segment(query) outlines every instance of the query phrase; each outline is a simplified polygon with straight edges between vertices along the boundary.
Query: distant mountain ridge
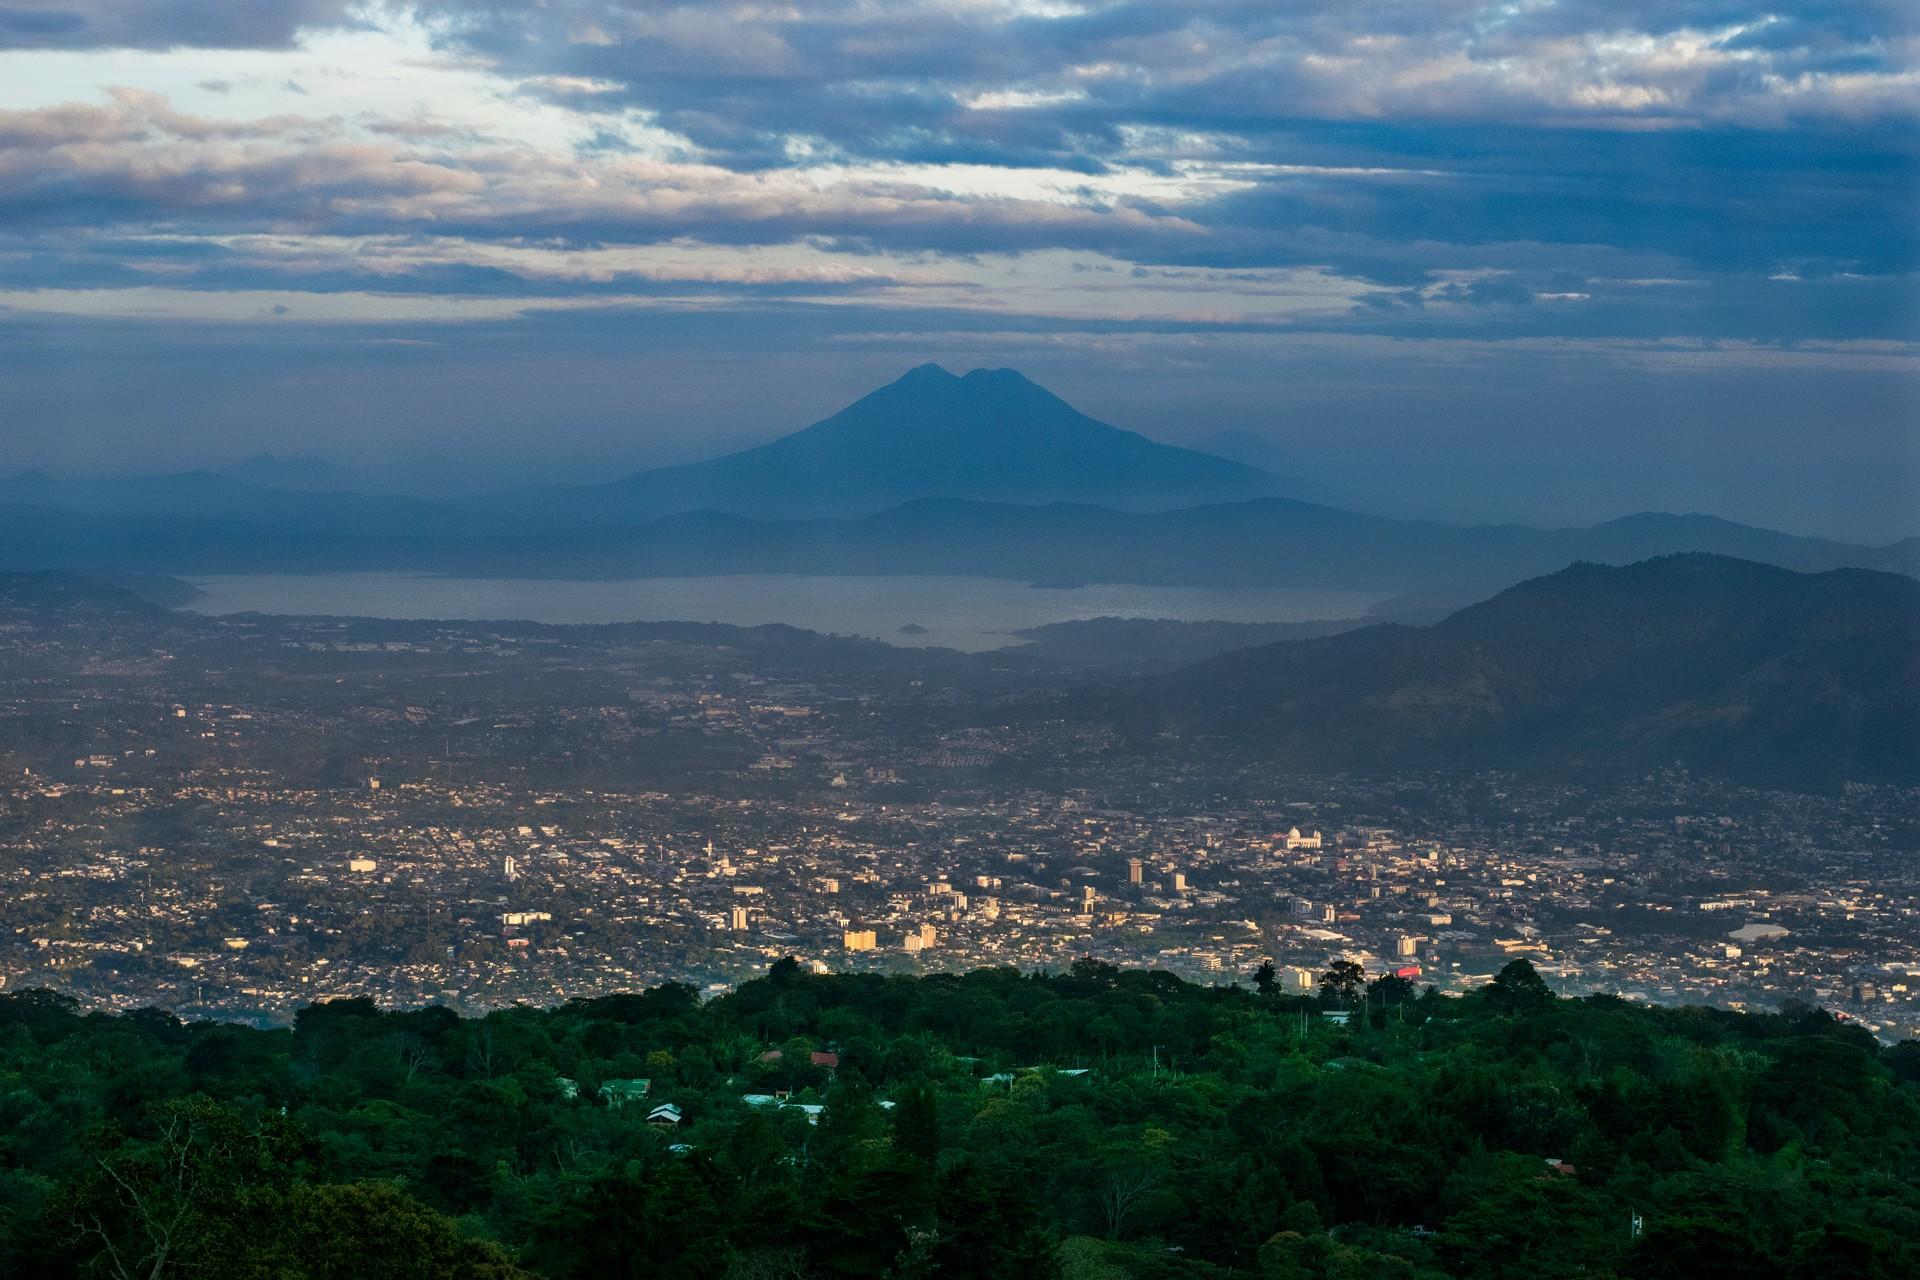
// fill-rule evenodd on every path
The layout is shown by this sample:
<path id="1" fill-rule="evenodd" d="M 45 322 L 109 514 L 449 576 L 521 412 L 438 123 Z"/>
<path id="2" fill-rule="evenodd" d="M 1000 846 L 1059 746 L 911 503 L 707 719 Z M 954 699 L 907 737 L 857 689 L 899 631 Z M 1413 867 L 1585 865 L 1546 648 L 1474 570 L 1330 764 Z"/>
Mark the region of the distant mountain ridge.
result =
<path id="1" fill-rule="evenodd" d="M 318 492 L 372 492 L 377 483 L 372 475 L 321 458 L 306 456 L 288 457 L 262 452 L 220 469 L 219 474 L 251 485 L 288 490 Z"/>
<path id="2" fill-rule="evenodd" d="M 0 478 L 0 502 L 99 514 L 235 520 L 306 532 L 490 537 L 588 527 L 631 527 L 702 510 L 756 519 L 857 518 L 921 499 L 942 498 L 1014 504 L 1080 503 L 1122 510 L 1160 510 L 1284 493 L 1287 481 L 1244 463 L 1157 442 L 1094 420 L 1013 370 L 976 369 L 962 377 L 926 363 L 814 425 L 757 446 L 702 461 L 656 468 L 601 484 L 549 484 L 443 500 L 372 495 L 372 478 L 318 459 L 256 455 L 223 469 L 151 476 L 58 477 L 32 471 Z"/>
<path id="3" fill-rule="evenodd" d="M 152 476 L 66 477 L 31 471 L 0 478 L 0 504 L 114 521 L 134 519 L 188 522 L 218 522 L 326 536 L 367 535 L 400 536 L 481 532 L 469 518 L 424 500 L 341 491 L 275 487 L 213 471 L 201 470 Z"/>
<path id="4" fill-rule="evenodd" d="M 1677 551 L 1707 551 L 1809 571 L 1848 566 L 1920 572 L 1920 540 L 1870 548 L 1758 529 L 1702 515 L 1637 515 L 1582 529 L 1455 525 L 1369 515 L 1278 494 L 1288 482 L 1256 467 L 1161 443 L 1097 422 L 1012 370 L 976 370 L 961 377 L 925 364 L 808 429 L 721 458 L 647 471 L 602 485 L 533 487 L 472 499 L 438 500 L 316 489 L 345 474 L 320 462 L 259 456 L 230 470 L 274 483 L 270 487 L 207 470 L 166 476 L 72 479 L 29 473 L 0 478 L 0 568 L 100 568 L 179 574 L 384 570 L 578 579 L 754 573 L 983 575 L 1057 584 L 1100 582 L 1195 586 L 1341 587 L 1392 596 L 1391 613 L 1444 611 L 1578 559 L 1620 564 Z"/>
<path id="5" fill-rule="evenodd" d="M 1815 790 L 1848 781 L 1920 783 L 1920 581 L 1857 569 L 1808 574 L 1721 556 L 1685 553 L 1614 568 L 1585 562 L 1520 584 L 1429 627 L 1381 626 L 1233 652 L 1169 675 L 1093 694 L 1079 710 L 1143 728 L 1170 726 L 1226 739 L 1315 768 L 1364 770 L 1474 765 L 1563 771 L 1645 769 L 1674 763 L 1756 784 Z"/>
<path id="6" fill-rule="evenodd" d="M 714 459 L 651 470 L 598 486 L 549 486 L 488 496 L 480 506 L 548 526 L 557 507 L 569 523 L 618 524 L 700 510 L 770 519 L 867 515 L 923 498 L 945 498 L 1016 504 L 1075 502 L 1126 510 L 1159 510 L 1283 493 L 1284 479 L 1243 463 L 1158 442 L 1092 419 L 1012 369 L 977 369 L 959 377 L 934 364 L 924 364 L 816 424 L 762 445 Z"/>
<path id="7" fill-rule="evenodd" d="M 637 526 L 482 535 L 435 507 L 424 531 L 372 498 L 345 529 L 326 527 L 301 504 L 316 495 L 288 494 L 277 524 L 257 523 L 242 514 L 203 520 L 0 504 L 0 568 L 117 568 L 175 575 L 278 572 L 417 571 L 467 576 L 596 579 L 748 573 L 978 575 L 1050 583 L 1106 582 L 1221 587 L 1318 587 L 1372 591 L 1391 599 L 1391 613 L 1453 608 L 1579 559 L 1620 564 L 1678 551 L 1705 551 L 1810 571 L 1852 566 L 1912 574 L 1920 565 L 1920 542 L 1872 549 L 1788 535 L 1704 517 L 1639 516 L 1584 529 L 1539 530 L 1518 526 L 1458 526 L 1387 519 L 1277 498 L 1139 514 L 1069 503 L 1030 507 L 929 498 L 856 520 L 753 520 L 711 512 L 688 513 Z"/>

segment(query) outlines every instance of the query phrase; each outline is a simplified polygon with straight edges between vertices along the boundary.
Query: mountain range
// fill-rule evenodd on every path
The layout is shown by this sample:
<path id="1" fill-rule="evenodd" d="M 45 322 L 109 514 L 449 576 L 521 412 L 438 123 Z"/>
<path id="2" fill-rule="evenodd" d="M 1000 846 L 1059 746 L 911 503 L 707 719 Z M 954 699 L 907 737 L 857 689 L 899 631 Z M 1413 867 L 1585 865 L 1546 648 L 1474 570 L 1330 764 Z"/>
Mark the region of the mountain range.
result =
<path id="1" fill-rule="evenodd" d="M 1170 727 L 1257 750 L 1307 768 L 1362 771 L 1468 765 L 1573 773 L 1645 769 L 1677 764 L 1756 785 L 1826 789 L 1848 781 L 1920 784 L 1920 581 L 1858 569 L 1805 574 L 1727 557 L 1687 553 L 1616 567 L 1584 563 L 1519 584 L 1426 628 L 1389 624 L 1235 651 L 1161 677 L 1103 688 L 1080 696 L 1078 714 L 1128 726 L 1146 739 Z"/>
<path id="2" fill-rule="evenodd" d="M 1392 597 L 1393 613 L 1447 609 L 1579 559 L 1618 564 L 1679 551 L 1708 551 L 1807 571 L 1856 566 L 1911 574 L 1920 569 L 1920 539 L 1874 548 L 1790 535 L 1697 515 L 1641 514 L 1582 529 L 1453 525 L 1369 515 L 1283 495 L 1291 482 L 1252 465 L 1161 444 L 1092 420 L 1012 370 L 979 370 L 960 376 L 926 364 L 805 430 L 719 459 L 644 472 L 603 485 L 531 487 L 449 502 L 316 488 L 349 475 L 306 460 L 255 458 L 231 472 L 78 480 L 28 473 L 0 479 L 0 568 L 98 567 L 175 574 L 397 570 L 484 576 L 603 578 L 779 572 L 806 574 L 973 574 L 1061 585 L 1098 581 L 1164 585 L 1341 587 Z"/>
<path id="3" fill-rule="evenodd" d="M 437 511 L 426 529 L 391 517 L 385 499 L 359 499 L 362 519 L 343 531 L 300 518 L 307 495 L 291 494 L 278 523 L 136 514 L 117 515 L 14 504 L 0 507 L 0 568 L 117 568 L 180 575 L 263 572 L 410 571 L 473 576 L 598 579 L 750 573 L 841 574 L 960 574 L 1014 578 L 1056 587 L 1097 582 L 1226 587 L 1331 587 L 1391 596 L 1391 613 L 1454 607 L 1579 559 L 1619 564 L 1678 551 L 1708 551 L 1807 571 L 1856 566 L 1912 574 L 1920 564 L 1920 541 L 1873 548 L 1803 538 L 1700 516 L 1640 515 L 1581 529 L 1541 530 L 1518 526 L 1455 526 L 1366 515 L 1279 498 L 1145 513 L 1069 504 L 1026 506 L 928 498 L 860 519 L 761 521 L 709 512 L 686 513 L 641 525 L 477 535 L 462 527 L 434 528 L 453 518 Z"/>
<path id="4" fill-rule="evenodd" d="M 381 488 L 380 480 L 375 475 L 312 456 L 283 456 L 261 452 L 221 469 L 218 474 L 249 485 L 288 490 L 314 492 L 375 492 Z"/>
<path id="5" fill-rule="evenodd" d="M 855 518 L 931 497 L 1013 504 L 1078 503 L 1131 511 L 1161 510 L 1282 493 L 1285 480 L 1242 462 L 1164 444 L 1094 420 L 1014 371 L 978 369 L 960 377 L 932 364 L 919 366 L 822 421 L 769 443 L 701 462 L 656 468 L 603 484 L 530 486 L 448 501 L 367 494 L 367 477 L 316 459 L 256 455 L 221 471 L 71 480 L 34 472 L 0 478 L 0 502 L 104 516 L 162 516 L 209 521 L 236 521 L 287 532 L 385 536 L 398 534 L 482 537 L 597 527 L 633 527 L 696 511 L 760 519 Z"/>

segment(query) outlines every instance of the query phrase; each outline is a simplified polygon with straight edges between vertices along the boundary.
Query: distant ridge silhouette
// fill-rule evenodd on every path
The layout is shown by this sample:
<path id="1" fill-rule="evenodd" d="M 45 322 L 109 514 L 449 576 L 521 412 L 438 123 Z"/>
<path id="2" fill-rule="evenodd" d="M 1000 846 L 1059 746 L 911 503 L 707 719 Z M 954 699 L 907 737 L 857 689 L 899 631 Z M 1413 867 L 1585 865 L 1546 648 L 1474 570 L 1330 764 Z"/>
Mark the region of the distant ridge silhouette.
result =
<path id="1" fill-rule="evenodd" d="M 866 515 L 922 498 L 954 498 L 1013 504 L 1076 502 L 1140 512 L 1281 494 L 1287 487 L 1283 478 L 1240 462 L 1161 443 L 1097 421 L 1012 369 L 976 369 L 960 377 L 931 362 L 917 367 L 818 423 L 763 445 L 714 459 L 642 472 L 606 485 L 533 488 L 486 499 L 488 505 L 540 523 L 563 511 L 567 520 L 619 524 L 701 509 L 764 518 Z"/>
<path id="2" fill-rule="evenodd" d="M 1150 731 L 1170 723 L 1317 768 L 1361 770 L 1492 765 L 1521 771 L 1642 770 L 1677 764 L 1763 786 L 1824 790 L 1848 781 L 1920 784 L 1920 581 L 1856 568 L 1806 574 L 1718 555 L 1668 555 L 1618 568 L 1585 562 L 1517 585 L 1428 627 L 1384 625 L 1227 653 L 1171 675 L 1091 696 L 1084 711 Z"/>
<path id="3" fill-rule="evenodd" d="M 1871 548 L 1753 528 L 1705 515 L 1640 514 L 1585 528 L 1539 529 L 1518 525 L 1455 525 L 1370 515 L 1281 493 L 1286 479 L 1240 462 L 1163 444 L 1093 420 L 1012 369 L 977 369 L 961 377 L 926 363 L 809 428 L 730 455 L 585 486 L 538 486 L 453 501 L 328 490 L 337 473 L 300 459 L 257 458 L 232 470 L 283 484 L 314 483 L 322 488 L 273 487 L 210 471 L 81 479 L 28 472 L 0 478 L 0 569 L 102 568 L 164 574 L 400 570 L 543 578 L 610 578 L 747 573 L 984 575 L 1038 582 L 1352 588 L 1390 594 L 1392 614 L 1440 612 L 1579 559 L 1621 564 L 1678 551 L 1710 552 L 1807 571 L 1850 566 L 1920 574 L 1920 539 Z"/>

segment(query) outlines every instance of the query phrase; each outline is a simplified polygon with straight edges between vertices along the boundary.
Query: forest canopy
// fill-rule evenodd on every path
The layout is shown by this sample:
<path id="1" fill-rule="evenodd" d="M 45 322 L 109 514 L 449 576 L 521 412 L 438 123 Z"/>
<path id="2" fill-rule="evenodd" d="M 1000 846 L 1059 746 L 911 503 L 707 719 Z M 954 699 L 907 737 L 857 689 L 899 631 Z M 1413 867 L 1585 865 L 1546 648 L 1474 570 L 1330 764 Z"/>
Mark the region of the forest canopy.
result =
<path id="1" fill-rule="evenodd" d="M 987 970 L 939 976 L 814 975 L 782 960 L 764 977 L 706 1003 L 684 985 L 465 1019 L 442 1007 L 382 1012 L 366 999 L 315 1003 L 279 1030 L 181 1020 L 156 1009 L 109 1015 L 44 990 L 0 995 L 0 1274 L 20 1276 L 407 1277 L 1055 1277 L 1066 1280 L 1358 1277 L 1900 1277 L 1920 1270 L 1920 1041 L 1884 1047 L 1862 1030 L 1807 1006 L 1760 1015 L 1556 997 L 1523 960 L 1463 999 L 1335 968 L 1316 998 L 1280 995 L 1265 973 L 1222 987 L 1083 960 L 1062 974 Z"/>

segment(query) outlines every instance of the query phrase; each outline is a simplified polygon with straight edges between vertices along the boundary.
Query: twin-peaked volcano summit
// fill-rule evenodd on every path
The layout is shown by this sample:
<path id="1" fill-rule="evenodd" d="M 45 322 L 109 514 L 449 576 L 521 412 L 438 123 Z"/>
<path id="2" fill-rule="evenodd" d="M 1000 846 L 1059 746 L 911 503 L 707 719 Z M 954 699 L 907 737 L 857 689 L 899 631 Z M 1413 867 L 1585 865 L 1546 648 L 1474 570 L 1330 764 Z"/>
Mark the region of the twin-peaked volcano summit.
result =
<path id="1" fill-rule="evenodd" d="M 1076 502 L 1126 510 L 1161 510 L 1280 494 L 1284 479 L 1243 463 L 1169 445 L 1096 421 L 1012 369 L 977 369 L 961 377 L 926 363 L 818 423 L 764 445 L 715 459 L 643 472 L 608 484 L 567 489 L 563 501 L 567 518 L 618 524 L 700 509 L 754 517 L 858 516 L 922 498 L 951 498 L 1017 504 Z M 558 495 L 544 489 L 541 506 Z"/>

